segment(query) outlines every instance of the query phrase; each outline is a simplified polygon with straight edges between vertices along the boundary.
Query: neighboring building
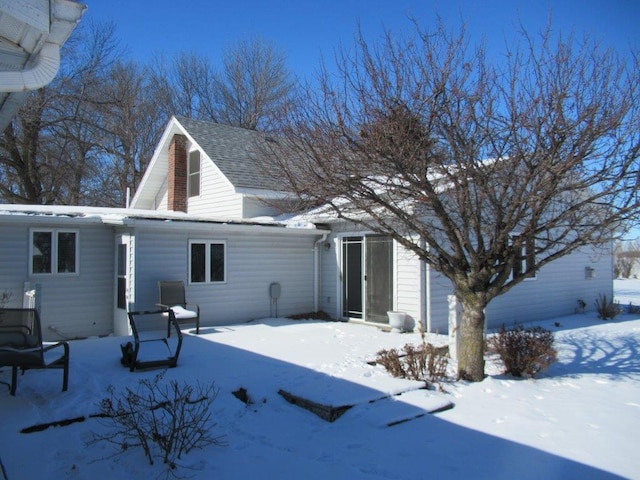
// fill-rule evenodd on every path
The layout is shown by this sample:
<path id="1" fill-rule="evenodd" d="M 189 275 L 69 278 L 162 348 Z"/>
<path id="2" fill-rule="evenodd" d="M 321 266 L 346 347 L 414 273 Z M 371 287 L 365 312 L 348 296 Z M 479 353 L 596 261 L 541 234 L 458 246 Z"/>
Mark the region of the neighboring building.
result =
<path id="1" fill-rule="evenodd" d="M 126 310 L 154 307 L 158 280 L 184 280 L 189 301 L 200 304 L 202 328 L 266 317 L 323 310 L 335 318 L 379 325 L 388 323 L 387 310 L 405 311 L 413 325 L 422 323 L 428 331 L 448 332 L 448 297 L 452 292 L 451 283 L 391 239 L 334 218 L 321 216 L 279 217 L 273 199 L 286 202 L 288 197 L 258 163 L 260 151 L 255 145 L 269 139 L 255 131 L 181 118 L 171 118 L 129 209 L 95 209 L 80 207 L 58 207 L 0 206 L 0 290 L 9 289 L 21 299 L 23 290 L 38 285 L 43 321 L 51 335 L 78 336 L 127 333 Z M 580 298 L 590 306 L 600 293 L 612 294 L 612 254 L 586 250 L 567 256 L 541 269 L 535 276 L 493 301 L 487 311 L 489 327 L 572 314 Z M 271 283 L 280 283 L 281 294 L 276 303 L 269 295 Z"/>

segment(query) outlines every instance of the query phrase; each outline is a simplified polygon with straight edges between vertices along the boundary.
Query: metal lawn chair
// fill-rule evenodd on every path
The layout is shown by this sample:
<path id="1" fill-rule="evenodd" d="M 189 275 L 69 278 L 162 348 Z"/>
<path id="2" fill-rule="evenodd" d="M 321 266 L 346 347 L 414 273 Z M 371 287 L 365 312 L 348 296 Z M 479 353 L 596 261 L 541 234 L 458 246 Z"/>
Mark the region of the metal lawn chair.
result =
<path id="1" fill-rule="evenodd" d="M 43 343 L 40 318 L 36 309 L 28 308 L 2 308 L 0 312 L 0 366 L 9 366 L 13 369 L 10 390 L 11 395 L 15 395 L 17 384 L 17 373 L 20 368 L 23 374 L 27 369 L 63 369 L 62 391 L 66 391 L 68 386 L 69 356 L 69 346 L 67 342 Z"/>
<path id="2" fill-rule="evenodd" d="M 132 371 L 139 369 L 145 369 L 165 367 L 176 367 L 182 344 L 182 334 L 172 310 L 164 310 L 128 312 L 129 321 L 133 337 L 133 342 L 127 342 L 121 345 L 122 354 L 121 363 Z M 177 334 L 172 338 L 164 333 L 166 327 L 164 323 L 168 323 L 169 330 L 174 329 Z"/>
<path id="3" fill-rule="evenodd" d="M 186 300 L 184 282 L 180 281 L 158 281 L 159 295 L 159 301 L 158 305 L 164 309 L 171 309 L 173 312 L 178 323 L 195 323 L 196 329 L 196 334 L 199 334 L 200 316 L 200 309 L 198 304 L 189 304 Z M 168 337 L 170 334 L 170 330 L 168 330 Z"/>

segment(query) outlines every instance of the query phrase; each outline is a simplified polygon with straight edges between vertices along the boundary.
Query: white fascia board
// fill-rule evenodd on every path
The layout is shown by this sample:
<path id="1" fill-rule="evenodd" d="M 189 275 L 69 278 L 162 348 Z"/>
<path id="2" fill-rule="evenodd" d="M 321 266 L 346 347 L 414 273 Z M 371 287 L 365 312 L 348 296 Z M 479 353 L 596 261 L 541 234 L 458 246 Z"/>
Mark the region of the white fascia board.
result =
<path id="1" fill-rule="evenodd" d="M 149 163 L 135 193 L 130 202 L 130 208 L 136 209 L 136 205 L 140 200 L 141 195 L 145 190 L 151 178 L 155 175 L 162 175 L 163 177 L 167 175 L 168 153 L 171 138 L 178 133 L 183 134 L 184 130 L 173 115 L 165 128 L 165 129 L 156 147 Z M 159 174 L 155 172 L 156 168 L 162 168 L 165 173 Z"/>
<path id="2" fill-rule="evenodd" d="M 210 233 L 218 233 L 222 234 L 229 233 L 259 235 L 294 236 L 321 236 L 331 231 L 327 230 L 314 228 L 288 228 L 281 224 L 265 225 L 260 225 L 245 223 L 227 223 L 188 221 L 170 221 L 172 220 L 161 221 L 148 219 L 130 218 L 125 218 L 119 225 L 136 228 L 137 227 L 150 230 L 169 230 L 178 229 L 182 231 L 188 230 L 195 231 L 201 230 Z"/>

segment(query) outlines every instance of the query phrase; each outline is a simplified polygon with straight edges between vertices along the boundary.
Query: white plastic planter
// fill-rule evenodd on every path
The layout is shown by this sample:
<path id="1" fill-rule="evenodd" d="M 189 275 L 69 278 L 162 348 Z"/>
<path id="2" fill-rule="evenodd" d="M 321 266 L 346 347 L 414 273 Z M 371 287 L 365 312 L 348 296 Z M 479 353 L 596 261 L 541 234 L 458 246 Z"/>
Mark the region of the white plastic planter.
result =
<path id="1" fill-rule="evenodd" d="M 388 311 L 389 324 L 392 332 L 399 333 L 405 331 L 405 320 L 406 316 L 405 312 L 392 311 Z"/>

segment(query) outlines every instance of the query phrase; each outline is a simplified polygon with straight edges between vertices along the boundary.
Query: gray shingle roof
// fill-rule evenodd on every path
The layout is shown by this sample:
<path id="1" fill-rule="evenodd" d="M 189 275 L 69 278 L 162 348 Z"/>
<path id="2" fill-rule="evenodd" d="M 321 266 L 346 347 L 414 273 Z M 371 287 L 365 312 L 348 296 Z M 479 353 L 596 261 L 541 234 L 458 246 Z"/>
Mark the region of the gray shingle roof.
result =
<path id="1" fill-rule="evenodd" d="M 282 183 L 265 172 L 265 168 L 259 160 L 261 154 L 259 145 L 265 141 L 265 135 L 257 131 L 182 117 L 176 117 L 176 119 L 236 188 L 246 188 L 282 191 Z"/>

